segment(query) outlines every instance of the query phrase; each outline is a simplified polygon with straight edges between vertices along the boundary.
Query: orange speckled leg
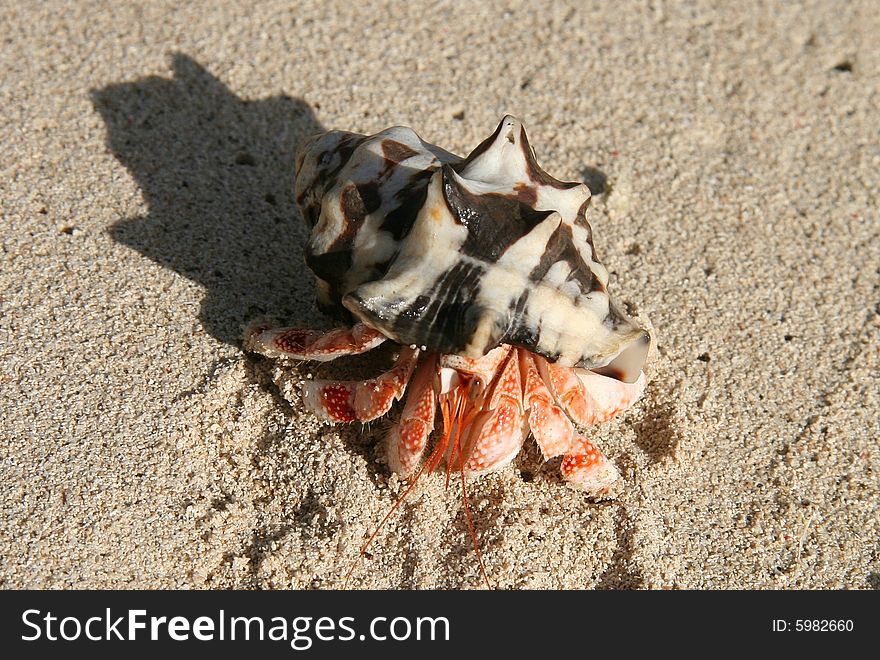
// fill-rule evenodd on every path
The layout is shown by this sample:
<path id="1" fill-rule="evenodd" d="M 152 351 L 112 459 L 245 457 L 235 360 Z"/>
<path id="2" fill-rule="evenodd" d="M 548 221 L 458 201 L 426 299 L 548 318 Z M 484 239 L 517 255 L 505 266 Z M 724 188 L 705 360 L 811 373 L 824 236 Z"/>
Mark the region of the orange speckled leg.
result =
<path id="1" fill-rule="evenodd" d="M 541 450 L 545 460 L 570 452 L 575 433 L 571 422 L 562 410 L 553 401 L 552 395 L 541 377 L 533 353 L 519 348 L 519 358 L 524 387 L 523 402 L 528 414 L 528 424 Z"/>
<path id="2" fill-rule="evenodd" d="M 387 441 L 387 458 L 389 467 L 392 471 L 405 477 L 411 475 L 419 465 L 424 454 L 428 439 L 433 429 L 437 403 L 434 381 L 437 367 L 436 355 L 432 355 L 419 366 L 409 386 L 409 390 L 399 423 L 392 428 Z"/>
<path id="3" fill-rule="evenodd" d="M 385 414 L 396 399 L 400 399 L 406 390 L 407 384 L 418 359 L 418 349 L 404 348 L 392 369 L 375 378 L 364 381 L 331 381 L 323 380 L 305 381 L 302 386 L 304 404 L 320 418 L 333 422 L 371 421 Z"/>
<path id="4" fill-rule="evenodd" d="M 510 462 L 519 451 L 524 440 L 524 414 L 522 398 L 522 388 L 519 364 L 517 354 L 514 350 L 508 357 L 498 378 L 494 384 L 487 403 L 467 432 L 467 436 L 462 442 L 462 456 L 466 457 L 463 468 L 465 473 L 477 475 L 492 472 L 502 468 Z"/>
<path id="5" fill-rule="evenodd" d="M 536 356 L 536 360 L 543 378 L 559 404 L 577 425 L 584 426 L 605 422 L 634 403 L 644 391 L 646 378 L 642 372 L 635 383 L 627 383 L 586 370 L 559 366 Z"/>
<path id="6" fill-rule="evenodd" d="M 549 389 L 558 403 L 575 423 L 582 426 L 590 425 L 596 422 L 593 417 L 589 402 L 585 395 L 583 386 L 574 369 L 557 365 L 549 362 L 538 356 L 534 357 L 543 378 Z"/>
<path id="7" fill-rule="evenodd" d="M 605 494 L 611 485 L 619 478 L 619 473 L 613 463 L 606 458 L 595 446 L 582 436 L 575 436 L 572 451 L 565 456 L 560 468 L 561 474 L 570 486 L 593 495 Z"/>
<path id="8" fill-rule="evenodd" d="M 268 357 L 280 357 L 297 360 L 318 361 L 330 361 L 342 356 L 360 354 L 373 349 L 385 341 L 386 337 L 376 330 L 362 323 L 358 323 L 350 328 L 338 328 L 325 332 L 296 328 L 284 328 L 268 329 L 257 325 L 246 333 L 245 346 L 250 350 Z"/>
<path id="9" fill-rule="evenodd" d="M 633 402 L 643 388 L 644 374 L 636 384 L 628 384 L 590 372 L 554 365 L 533 354 L 532 359 L 548 389 L 570 417 L 579 425 L 593 424 L 606 420 Z M 563 477 L 571 486 L 594 495 L 605 493 L 619 477 L 619 473 L 613 463 L 596 447 L 583 436 L 576 434 L 572 431 L 572 435 L 568 436 L 570 444 L 566 451 L 558 451 L 553 455 L 564 454 L 564 458 L 560 469 Z M 550 435 L 551 439 L 559 437 L 563 430 L 553 430 L 548 418 L 556 428 L 564 428 L 562 424 L 546 413 L 533 420 L 530 413 L 530 425 L 547 458 L 547 454 L 541 441 L 541 435 Z M 542 400 L 543 391 L 536 385 L 540 410 L 553 410 L 551 405 Z M 595 390 L 597 397 L 590 396 Z"/>

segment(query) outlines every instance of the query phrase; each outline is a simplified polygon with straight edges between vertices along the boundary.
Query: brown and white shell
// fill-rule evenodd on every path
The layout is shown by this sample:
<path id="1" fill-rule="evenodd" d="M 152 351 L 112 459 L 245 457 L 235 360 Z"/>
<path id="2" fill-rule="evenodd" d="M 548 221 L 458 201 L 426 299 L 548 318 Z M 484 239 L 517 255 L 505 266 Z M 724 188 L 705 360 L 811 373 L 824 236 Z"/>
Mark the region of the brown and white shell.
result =
<path id="1" fill-rule="evenodd" d="M 565 366 L 578 366 L 631 382 L 638 377 L 649 348 L 650 336 L 622 312 L 607 292 L 608 272 L 599 261 L 592 243 L 592 229 L 585 216 L 591 196 L 586 184 L 557 181 L 538 166 L 521 121 L 506 115 L 493 133 L 464 159 L 421 140 L 411 128 L 393 127 L 371 136 L 333 130 L 310 140 L 297 157 L 296 200 L 312 230 L 305 260 L 317 278 L 320 304 L 328 311 L 346 311 L 400 344 L 422 346 L 431 351 L 477 358 L 502 343 L 521 346 Z"/>

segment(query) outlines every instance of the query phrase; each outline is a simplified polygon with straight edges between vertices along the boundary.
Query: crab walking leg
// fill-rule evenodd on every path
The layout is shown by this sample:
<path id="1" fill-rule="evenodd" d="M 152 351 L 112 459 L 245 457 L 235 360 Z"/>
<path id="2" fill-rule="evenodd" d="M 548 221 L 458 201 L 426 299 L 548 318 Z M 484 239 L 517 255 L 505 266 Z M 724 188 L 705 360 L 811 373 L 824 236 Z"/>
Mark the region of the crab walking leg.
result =
<path id="1" fill-rule="evenodd" d="M 338 328 L 325 332 L 292 327 L 271 329 L 257 327 L 248 332 L 245 341 L 248 349 L 268 357 L 282 357 L 290 359 L 314 361 L 330 361 L 342 356 L 354 355 L 366 352 L 375 348 L 385 341 L 386 337 L 378 331 L 362 323 L 358 323 L 350 328 Z"/>
<path id="2" fill-rule="evenodd" d="M 402 397 L 417 361 L 419 353 L 418 349 L 404 348 L 394 366 L 388 371 L 376 378 L 364 381 L 335 381 L 321 380 L 305 381 L 302 385 L 303 400 L 306 407 L 322 419 L 333 422 L 371 421 L 387 413 L 394 401 Z"/>
<path id="3" fill-rule="evenodd" d="M 580 426 L 585 426 L 594 423 L 589 402 L 584 393 L 583 385 L 572 368 L 564 367 L 551 363 L 539 356 L 535 356 L 534 358 L 544 381 L 555 399 L 573 421 Z"/>
<path id="4" fill-rule="evenodd" d="M 598 495 L 607 492 L 609 488 L 620 476 L 618 471 L 614 464 L 603 455 L 595 446 L 582 436 L 578 435 L 574 438 L 572 450 L 563 459 L 560 469 L 562 476 L 570 486 L 593 495 Z"/>
<path id="5" fill-rule="evenodd" d="M 400 420 L 390 431 L 387 442 L 387 457 L 389 468 L 394 472 L 404 477 L 410 476 L 416 469 L 420 463 L 433 428 L 437 404 L 437 398 L 434 386 L 434 378 L 437 367 L 437 354 L 430 356 L 418 367 L 411 382 Z"/>
<path id="6" fill-rule="evenodd" d="M 634 383 L 627 383 L 586 370 L 559 366 L 536 356 L 535 358 L 542 376 L 556 400 L 577 425 L 586 426 L 607 421 L 634 403 L 644 390 L 646 378 L 643 372 Z"/>
<path id="7" fill-rule="evenodd" d="M 463 468 L 464 472 L 473 475 L 483 474 L 499 470 L 508 464 L 519 451 L 525 438 L 524 427 L 524 416 L 520 370 L 516 351 L 510 353 L 499 376 L 492 387 L 491 394 L 483 410 L 466 432 L 466 437 L 461 440 L 462 450 L 461 456 L 465 458 Z"/>
<path id="8" fill-rule="evenodd" d="M 528 414 L 528 424 L 541 450 L 545 460 L 567 453 L 571 450 L 575 433 L 572 423 L 560 407 L 555 404 L 552 395 L 541 377 L 533 354 L 523 349 L 518 349 L 523 385 L 523 404 Z"/>
<path id="9" fill-rule="evenodd" d="M 627 383 L 585 370 L 558 367 L 545 362 L 542 371 L 557 399 L 577 423 L 583 425 L 594 424 L 606 421 L 633 404 L 644 391 L 646 378 L 643 372 L 634 383 Z M 594 495 L 605 493 L 620 476 L 616 468 L 588 439 L 578 435 L 574 438 L 571 451 L 565 455 L 560 469 L 563 476 L 570 485 Z"/>
<path id="10" fill-rule="evenodd" d="M 615 467 L 594 445 L 581 436 L 576 434 L 569 418 L 553 401 L 551 393 L 540 376 L 535 355 L 521 350 L 520 362 L 524 376 L 524 402 L 527 407 L 529 425 L 546 460 L 558 455 L 564 455 L 561 470 L 562 476 L 573 487 L 595 495 L 608 489 L 620 476 Z"/>

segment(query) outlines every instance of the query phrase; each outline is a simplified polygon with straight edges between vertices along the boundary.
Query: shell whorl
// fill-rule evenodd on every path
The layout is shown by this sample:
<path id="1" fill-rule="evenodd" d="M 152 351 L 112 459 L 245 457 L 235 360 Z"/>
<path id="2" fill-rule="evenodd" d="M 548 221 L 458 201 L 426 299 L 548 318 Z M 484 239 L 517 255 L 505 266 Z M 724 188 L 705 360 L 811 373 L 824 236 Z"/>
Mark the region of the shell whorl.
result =
<path id="1" fill-rule="evenodd" d="M 479 357 L 503 342 L 521 346 L 566 366 L 579 366 L 631 382 L 638 377 L 650 343 L 649 336 L 619 309 L 607 292 L 608 273 L 595 254 L 590 226 L 585 217 L 591 194 L 585 184 L 560 182 L 539 168 L 521 122 L 506 115 L 493 133 L 464 159 L 422 141 L 410 128 L 394 127 L 369 137 L 335 130 L 311 140 L 297 158 L 296 199 L 312 231 L 305 258 L 318 280 L 319 302 L 326 308 L 343 308 L 400 344 L 415 344 L 437 352 Z"/>

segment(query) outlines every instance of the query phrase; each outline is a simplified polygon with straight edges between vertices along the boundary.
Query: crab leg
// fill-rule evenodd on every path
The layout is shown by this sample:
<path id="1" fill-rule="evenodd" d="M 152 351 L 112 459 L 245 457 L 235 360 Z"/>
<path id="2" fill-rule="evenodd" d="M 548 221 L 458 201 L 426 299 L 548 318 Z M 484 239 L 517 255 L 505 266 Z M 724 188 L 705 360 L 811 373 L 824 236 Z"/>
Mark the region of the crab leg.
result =
<path id="1" fill-rule="evenodd" d="M 525 351 L 520 351 L 520 359 L 525 381 L 525 403 L 529 411 L 529 425 L 546 460 L 561 454 L 565 456 L 560 468 L 563 478 L 573 487 L 595 494 L 603 493 L 620 477 L 613 463 L 598 449 L 584 437 L 575 433 L 573 426 L 563 411 L 553 403 L 553 397 L 541 376 L 538 365 L 541 358 Z M 581 385 L 572 382 L 560 368 L 556 373 L 556 384 L 575 389 L 574 393 L 564 390 L 560 399 L 567 402 L 577 401 Z"/>
<path id="2" fill-rule="evenodd" d="M 404 348 L 392 369 L 375 378 L 364 381 L 340 381 L 318 380 L 305 381 L 302 385 L 303 399 L 305 406 L 321 418 L 333 422 L 370 421 L 384 415 L 390 408 L 394 401 L 402 397 L 419 355 L 418 349 Z"/>
<path id="3" fill-rule="evenodd" d="M 271 329 L 260 327 L 255 328 L 248 333 L 245 340 L 247 348 L 268 357 L 282 357 L 290 359 L 314 361 L 330 361 L 342 356 L 359 354 L 373 349 L 385 341 L 386 337 L 378 331 L 362 323 L 358 323 L 350 328 L 338 328 L 325 332 L 292 327 Z"/>
<path id="4" fill-rule="evenodd" d="M 644 390 L 646 378 L 643 372 L 635 383 L 627 383 L 586 370 L 564 367 L 551 363 L 540 357 L 535 356 L 541 375 L 558 403 L 578 426 L 586 426 L 603 422 L 608 420 L 634 403 Z"/>
<path id="5" fill-rule="evenodd" d="M 594 495 L 604 494 L 620 475 L 615 465 L 602 454 L 595 446 L 582 436 L 578 435 L 574 438 L 572 450 L 566 454 L 560 467 L 561 474 L 570 486 Z"/>
<path id="6" fill-rule="evenodd" d="M 550 362 L 539 356 L 535 356 L 534 358 L 543 379 L 554 398 L 576 424 L 583 426 L 593 423 L 589 402 L 585 396 L 583 385 L 572 368 L 566 368 Z"/>
<path id="7" fill-rule="evenodd" d="M 522 388 L 518 358 L 515 351 L 510 353 L 499 376 L 492 387 L 490 396 L 482 411 L 467 431 L 461 445 L 462 449 L 461 456 L 465 458 L 463 468 L 464 472 L 473 475 L 483 474 L 495 471 L 507 465 L 519 451 L 525 438 L 523 400 Z"/>
<path id="8" fill-rule="evenodd" d="M 533 354 L 524 350 L 518 350 L 520 366 L 524 383 L 523 403 L 528 415 L 528 424 L 541 450 L 545 460 L 570 452 L 575 432 L 572 423 L 560 407 L 555 404 L 552 395 L 541 377 Z"/>
<path id="9" fill-rule="evenodd" d="M 426 448 L 428 439 L 433 429 L 437 402 L 434 386 L 434 378 L 437 366 L 436 355 L 432 355 L 418 367 L 409 386 L 409 390 L 399 423 L 392 428 L 388 437 L 387 456 L 389 468 L 404 477 L 411 475 L 419 464 Z"/>

